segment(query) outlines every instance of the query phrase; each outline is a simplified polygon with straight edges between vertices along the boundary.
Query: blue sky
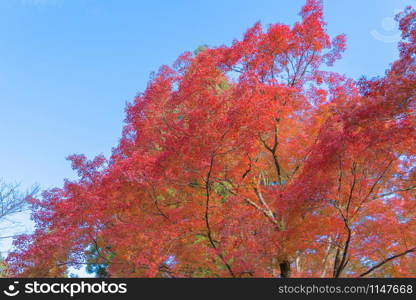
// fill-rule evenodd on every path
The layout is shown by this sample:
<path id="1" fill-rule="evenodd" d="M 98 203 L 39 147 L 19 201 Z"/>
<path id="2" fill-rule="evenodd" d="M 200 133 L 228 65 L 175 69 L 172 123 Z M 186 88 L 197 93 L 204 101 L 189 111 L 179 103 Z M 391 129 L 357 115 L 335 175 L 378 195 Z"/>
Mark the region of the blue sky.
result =
<path id="1" fill-rule="evenodd" d="M 240 38 L 245 30 L 259 20 L 265 25 L 278 22 L 292 23 L 298 19 L 298 12 L 304 0 L 212 0 L 208 1 L 190 0 L 163 1 L 111 0 L 0 0 L 0 138 L 4 145 L 0 149 L 0 177 L 9 182 L 21 182 L 24 188 L 38 182 L 42 188 L 61 186 L 64 178 L 76 178 L 65 157 L 74 153 L 83 153 L 90 157 L 103 153 L 108 155 L 120 136 L 126 101 L 131 101 L 137 93 L 145 88 L 151 72 L 157 70 L 161 64 L 171 64 L 182 52 L 195 49 L 202 44 L 214 45 L 230 44 L 234 38 Z M 363 74 L 370 76 L 382 75 L 389 64 L 397 58 L 396 44 L 398 31 L 392 20 L 394 13 L 408 5 L 416 5 L 416 0 L 326 0 L 325 11 L 329 31 L 332 35 L 343 33 L 347 34 L 348 48 L 342 61 L 336 64 L 335 70 L 355 78 Z"/>

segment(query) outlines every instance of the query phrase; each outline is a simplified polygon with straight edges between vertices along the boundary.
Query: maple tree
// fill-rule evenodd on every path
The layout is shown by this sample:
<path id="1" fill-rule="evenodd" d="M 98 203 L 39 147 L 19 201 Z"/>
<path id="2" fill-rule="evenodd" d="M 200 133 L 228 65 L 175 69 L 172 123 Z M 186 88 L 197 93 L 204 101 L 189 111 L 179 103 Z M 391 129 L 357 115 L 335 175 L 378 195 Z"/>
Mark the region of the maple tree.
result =
<path id="1" fill-rule="evenodd" d="M 346 48 L 343 34 L 331 40 L 326 32 L 321 1 L 308 0 L 300 13 L 301 20 L 292 26 L 274 24 L 264 30 L 259 23 L 248 29 L 242 40 L 218 48 L 201 47 L 194 53 L 183 53 L 172 67 L 163 66 L 150 82 L 146 90 L 128 105 L 126 122 L 120 142 L 109 159 L 99 156 L 89 161 L 83 154 L 68 157 L 80 176 L 78 181 L 66 181 L 64 187 L 45 191 L 41 199 L 31 199 L 36 232 L 15 239 L 15 251 L 8 256 L 9 270 L 16 276 L 64 276 L 68 266 L 95 265 L 106 277 L 337 277 L 392 276 L 403 277 L 416 275 L 416 162 L 415 97 L 416 13 L 410 6 L 398 16 L 402 37 L 399 47 L 400 57 L 382 77 L 355 81 L 328 70 Z"/>

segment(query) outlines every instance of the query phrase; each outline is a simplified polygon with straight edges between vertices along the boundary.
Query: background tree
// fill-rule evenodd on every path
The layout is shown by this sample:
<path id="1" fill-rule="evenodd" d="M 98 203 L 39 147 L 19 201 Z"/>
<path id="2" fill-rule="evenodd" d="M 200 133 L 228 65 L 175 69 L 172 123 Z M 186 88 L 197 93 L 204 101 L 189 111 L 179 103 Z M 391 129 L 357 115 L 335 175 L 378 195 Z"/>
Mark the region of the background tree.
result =
<path id="1" fill-rule="evenodd" d="M 38 191 L 38 186 L 34 186 L 29 190 L 25 193 L 21 192 L 20 185 L 18 184 L 10 184 L 3 182 L 5 181 L 0 180 L 0 222 L 7 222 L 13 224 L 17 223 L 13 220 L 13 216 L 24 211 L 24 210 L 28 209 L 28 205 L 27 198 L 35 196 Z M 7 265 L 3 257 L 0 254 L 0 277 L 8 277 Z M 6 234 L 0 235 L 0 239 L 5 239 L 12 238 L 15 236 L 10 236 Z M 6 229 L 10 229 L 13 225 L 9 225 Z"/>
<path id="2" fill-rule="evenodd" d="M 39 189 L 38 186 L 33 186 L 30 190 L 23 194 L 20 190 L 20 184 L 9 184 L 4 182 L 0 180 L 0 220 L 7 217 L 20 212 L 27 208 L 27 198 L 36 195 Z"/>

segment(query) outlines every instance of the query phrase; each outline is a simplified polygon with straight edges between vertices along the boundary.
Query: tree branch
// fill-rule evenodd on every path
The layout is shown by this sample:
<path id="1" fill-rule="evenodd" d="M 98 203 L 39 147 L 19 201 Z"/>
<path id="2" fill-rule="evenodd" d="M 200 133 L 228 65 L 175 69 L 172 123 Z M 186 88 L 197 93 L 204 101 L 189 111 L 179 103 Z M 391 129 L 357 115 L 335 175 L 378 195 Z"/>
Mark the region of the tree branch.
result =
<path id="1" fill-rule="evenodd" d="M 411 253 L 416 252 L 416 247 L 412 248 L 405 251 L 387 258 L 384 260 L 378 263 L 374 266 L 365 272 L 359 275 L 359 277 L 363 277 L 369 274 L 377 269 L 381 267 L 385 264 L 395 259 L 408 254 Z"/>

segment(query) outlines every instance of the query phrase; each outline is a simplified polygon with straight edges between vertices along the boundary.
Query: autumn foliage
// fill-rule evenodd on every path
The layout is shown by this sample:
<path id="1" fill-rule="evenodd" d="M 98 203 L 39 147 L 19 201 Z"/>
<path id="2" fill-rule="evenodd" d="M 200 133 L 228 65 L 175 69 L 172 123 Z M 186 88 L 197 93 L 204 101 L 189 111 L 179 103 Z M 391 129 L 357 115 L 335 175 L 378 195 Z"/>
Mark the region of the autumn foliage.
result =
<path id="1" fill-rule="evenodd" d="M 402 277 L 416 276 L 416 97 L 416 12 L 408 7 L 398 18 L 401 30 L 400 57 L 381 78 L 354 81 L 329 70 L 345 49 L 345 38 L 341 35 L 332 39 L 327 35 L 320 1 L 308 0 L 300 13 L 301 20 L 292 26 L 274 24 L 265 29 L 258 23 L 248 29 L 242 40 L 235 40 L 232 45 L 213 48 L 202 47 L 193 53 L 184 53 L 172 67 L 163 66 L 150 82 L 146 90 L 128 105 L 126 121 L 121 140 L 109 160 L 101 156 L 88 160 L 82 155 L 69 156 L 80 180 L 66 182 L 64 187 L 45 191 L 41 199 L 32 199 L 34 220 L 37 226 L 33 234 L 19 237 L 15 242 L 15 251 L 8 256 L 9 267 L 15 276 L 64 276 L 68 266 L 81 266 L 87 262 L 105 266 L 107 275 L 113 277 L 355 277 L 363 276 Z"/>

